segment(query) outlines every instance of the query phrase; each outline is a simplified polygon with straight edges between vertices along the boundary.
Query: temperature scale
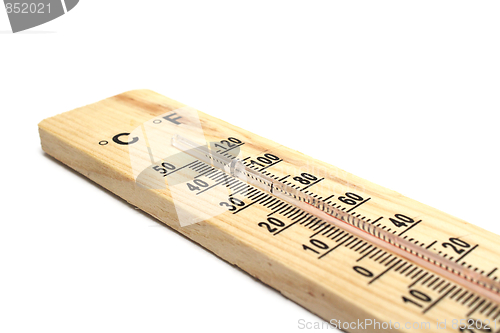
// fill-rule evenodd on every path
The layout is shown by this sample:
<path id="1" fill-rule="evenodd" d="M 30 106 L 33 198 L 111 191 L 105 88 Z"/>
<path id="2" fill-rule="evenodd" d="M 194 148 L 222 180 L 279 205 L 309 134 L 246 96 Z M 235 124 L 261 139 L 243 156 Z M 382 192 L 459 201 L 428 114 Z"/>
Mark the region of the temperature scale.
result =
<path id="1" fill-rule="evenodd" d="M 500 288 L 498 270 L 500 259 L 500 237 L 473 225 L 341 170 L 148 90 L 138 90 L 125 93 L 42 121 L 39 130 L 44 151 L 231 263 L 239 267 L 340 329 L 351 332 L 384 331 L 500 332 Z"/>

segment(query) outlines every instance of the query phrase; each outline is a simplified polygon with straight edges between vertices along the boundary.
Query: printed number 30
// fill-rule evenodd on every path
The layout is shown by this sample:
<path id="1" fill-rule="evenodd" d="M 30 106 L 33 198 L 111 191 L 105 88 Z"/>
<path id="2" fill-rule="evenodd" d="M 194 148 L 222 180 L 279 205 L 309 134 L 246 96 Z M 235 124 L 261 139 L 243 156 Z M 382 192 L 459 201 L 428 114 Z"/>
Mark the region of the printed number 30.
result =
<path id="1" fill-rule="evenodd" d="M 240 206 L 239 207 L 246 205 L 245 204 L 242 200 L 232 197 L 229 198 L 230 203 L 224 202 L 222 202 L 218 205 L 228 207 L 229 212 L 230 211 L 234 211 L 238 209 L 237 208 L 236 206 Z"/>

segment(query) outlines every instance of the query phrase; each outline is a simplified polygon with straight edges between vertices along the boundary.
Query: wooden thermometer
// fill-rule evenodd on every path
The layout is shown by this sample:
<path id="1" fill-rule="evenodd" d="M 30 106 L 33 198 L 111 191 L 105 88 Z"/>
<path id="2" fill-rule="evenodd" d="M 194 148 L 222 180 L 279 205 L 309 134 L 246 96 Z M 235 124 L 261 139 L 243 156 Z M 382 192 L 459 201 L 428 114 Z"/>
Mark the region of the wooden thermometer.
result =
<path id="1" fill-rule="evenodd" d="M 125 93 L 42 121 L 38 126 L 44 151 L 233 264 L 315 313 L 335 327 L 350 332 L 382 331 L 387 332 L 439 331 L 444 332 L 500 332 L 500 288 L 498 270 L 500 262 L 500 237 L 475 226 L 322 162 L 147 90 L 139 90 Z"/>

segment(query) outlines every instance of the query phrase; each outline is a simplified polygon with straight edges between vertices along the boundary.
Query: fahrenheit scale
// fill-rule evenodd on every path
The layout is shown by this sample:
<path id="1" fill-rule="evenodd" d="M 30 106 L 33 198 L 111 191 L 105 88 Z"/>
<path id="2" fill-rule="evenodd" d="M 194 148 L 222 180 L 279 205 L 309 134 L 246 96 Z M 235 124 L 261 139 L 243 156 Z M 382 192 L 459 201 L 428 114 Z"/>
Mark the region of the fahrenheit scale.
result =
<path id="1" fill-rule="evenodd" d="M 380 326 L 367 328 L 372 331 L 410 332 L 415 330 L 459 332 L 500 332 L 500 302 L 497 268 L 500 262 L 500 237 L 444 213 L 297 152 L 147 90 L 139 90 L 125 93 L 42 121 L 39 126 L 43 150 L 230 262 L 236 265 L 328 321 L 348 323 L 367 320 L 377 321 Z M 340 329 L 352 332 L 367 331 L 351 325 Z M 209 147 L 197 146 L 209 141 Z"/>

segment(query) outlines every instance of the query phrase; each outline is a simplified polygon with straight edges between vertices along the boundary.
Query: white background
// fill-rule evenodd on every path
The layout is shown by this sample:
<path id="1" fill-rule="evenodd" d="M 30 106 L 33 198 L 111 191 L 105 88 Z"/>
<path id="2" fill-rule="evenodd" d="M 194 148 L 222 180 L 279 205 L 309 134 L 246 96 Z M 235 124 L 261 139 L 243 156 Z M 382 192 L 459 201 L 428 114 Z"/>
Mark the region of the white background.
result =
<path id="1" fill-rule="evenodd" d="M 255 332 L 297 332 L 300 318 L 313 323 L 319 318 L 97 186 L 42 153 L 36 124 L 44 118 L 132 89 L 147 88 L 320 159 L 499 234 L 497 203 L 500 184 L 498 153 L 498 112 L 500 108 L 500 26 L 498 2 L 428 1 L 364 1 L 346 2 L 324 1 L 83 1 L 65 16 L 21 34 L 11 34 L 6 13 L 0 10 L 0 105 L 2 124 L 2 216 L 0 227 L 0 332 L 10 332 Z"/>

